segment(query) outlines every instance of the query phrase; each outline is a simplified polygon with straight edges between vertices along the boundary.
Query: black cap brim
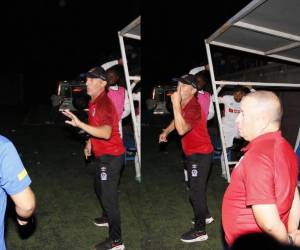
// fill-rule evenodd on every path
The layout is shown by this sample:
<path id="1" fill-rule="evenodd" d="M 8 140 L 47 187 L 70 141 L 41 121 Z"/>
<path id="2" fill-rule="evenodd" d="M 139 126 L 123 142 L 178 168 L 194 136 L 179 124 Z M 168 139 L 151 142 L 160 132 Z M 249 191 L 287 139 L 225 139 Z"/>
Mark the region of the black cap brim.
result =
<path id="1" fill-rule="evenodd" d="M 190 85 L 195 88 L 197 89 L 197 87 L 192 83 L 183 78 L 172 78 L 172 80 L 177 82 L 181 82 L 185 84 Z"/>
<path id="2" fill-rule="evenodd" d="M 91 72 L 87 72 L 86 75 L 87 78 L 98 78 L 105 81 L 107 80 L 106 77 L 99 75 L 94 74 Z"/>
<path id="3" fill-rule="evenodd" d="M 182 80 L 179 78 L 172 78 L 172 81 L 177 82 Z"/>

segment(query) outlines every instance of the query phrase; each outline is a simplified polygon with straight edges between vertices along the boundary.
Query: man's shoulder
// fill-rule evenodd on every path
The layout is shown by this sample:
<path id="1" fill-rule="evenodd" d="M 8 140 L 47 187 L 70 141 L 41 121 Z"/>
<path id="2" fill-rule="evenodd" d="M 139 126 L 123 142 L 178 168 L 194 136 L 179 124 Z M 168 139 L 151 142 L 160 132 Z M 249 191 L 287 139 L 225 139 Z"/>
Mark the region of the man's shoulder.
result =
<path id="1" fill-rule="evenodd" d="M 266 163 L 271 161 L 272 163 L 277 154 L 278 155 L 282 154 L 283 150 L 281 149 L 288 147 L 288 144 L 286 140 L 282 137 L 281 138 L 275 137 L 268 137 L 255 143 L 245 155 L 248 163 L 250 162 L 257 163 L 262 162 Z M 259 164 L 255 164 L 253 165 L 257 165 Z"/>
<path id="2" fill-rule="evenodd" d="M 199 103 L 200 102 L 198 102 L 196 97 L 193 97 L 190 101 L 187 106 L 187 109 L 201 109 L 201 107 Z"/>
<path id="3" fill-rule="evenodd" d="M 255 145 L 254 150 L 260 150 L 264 152 L 268 152 L 269 150 L 274 151 L 276 147 L 291 147 L 287 140 L 281 135 L 282 134 L 277 132 L 273 132 L 271 133 L 266 133 L 263 138 L 256 142 Z"/>
<path id="4" fill-rule="evenodd" d="M 223 98 L 223 101 L 230 102 L 235 102 L 234 99 L 235 98 L 231 95 L 225 95 L 221 98 Z"/>
<path id="5" fill-rule="evenodd" d="M 112 102 L 109 96 L 108 97 L 108 93 L 104 93 L 103 96 L 96 101 L 96 105 L 99 106 L 110 106 L 108 105 L 112 104 Z"/>
<path id="6" fill-rule="evenodd" d="M 12 143 L 9 139 L 5 137 L 0 135 L 0 152 L 4 149 L 12 145 Z"/>
<path id="7" fill-rule="evenodd" d="M 96 103 L 98 111 L 101 112 L 108 111 L 106 112 L 112 113 L 114 110 L 114 105 L 112 101 L 108 96 L 106 93 L 101 99 L 100 101 L 99 99 L 97 103 Z"/>
<path id="8" fill-rule="evenodd" d="M 274 139 L 273 142 L 274 148 L 274 152 L 281 152 L 284 156 L 288 156 L 290 157 L 292 155 L 296 155 L 296 154 L 293 148 L 289 142 L 288 143 L 287 139 L 282 136 L 277 139 L 278 140 Z M 277 154 L 274 155 L 278 156 Z"/>
<path id="9" fill-rule="evenodd" d="M 183 116 L 185 119 L 189 119 L 196 120 L 200 119 L 201 115 L 201 107 L 196 98 L 192 98 L 189 102 L 183 109 Z"/>
<path id="10" fill-rule="evenodd" d="M 7 138 L 1 135 L 0 136 L 0 144 L 10 143 L 10 140 Z"/>

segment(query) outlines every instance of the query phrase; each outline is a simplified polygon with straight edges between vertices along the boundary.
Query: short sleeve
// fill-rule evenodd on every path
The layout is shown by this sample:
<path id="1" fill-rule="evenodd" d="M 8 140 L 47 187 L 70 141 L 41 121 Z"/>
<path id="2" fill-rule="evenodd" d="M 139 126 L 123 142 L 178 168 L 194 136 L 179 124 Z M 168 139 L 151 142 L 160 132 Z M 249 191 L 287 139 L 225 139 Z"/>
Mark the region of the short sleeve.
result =
<path id="1" fill-rule="evenodd" d="M 218 97 L 219 103 L 226 104 L 232 101 L 232 96 L 226 95 L 225 95 L 221 97 Z"/>
<path id="2" fill-rule="evenodd" d="M 220 96 L 222 97 L 218 97 L 218 102 L 223 104 L 224 102 L 224 97 Z"/>
<path id="3" fill-rule="evenodd" d="M 275 193 L 274 173 L 272 165 L 272 161 L 266 156 L 262 154 L 257 155 L 248 155 L 247 159 L 245 159 L 244 178 L 245 182 L 246 198 L 246 205 L 248 206 L 260 204 L 272 204 L 276 202 Z"/>
<path id="4" fill-rule="evenodd" d="M 0 162 L 1 186 L 9 195 L 13 195 L 22 191 L 30 185 L 31 181 L 26 170 L 23 165 L 19 156 L 13 144 L 9 141 L 5 143 L 2 143 L 0 151 Z"/>

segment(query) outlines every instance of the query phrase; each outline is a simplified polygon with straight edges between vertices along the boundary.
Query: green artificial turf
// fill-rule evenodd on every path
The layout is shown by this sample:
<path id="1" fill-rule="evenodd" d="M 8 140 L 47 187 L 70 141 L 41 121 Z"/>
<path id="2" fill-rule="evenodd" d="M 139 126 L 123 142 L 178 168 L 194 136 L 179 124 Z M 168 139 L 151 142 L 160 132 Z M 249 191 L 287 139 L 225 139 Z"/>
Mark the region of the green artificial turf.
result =
<path id="1" fill-rule="evenodd" d="M 15 144 L 29 173 L 32 180 L 32 186 L 37 198 L 37 226 L 33 235 L 26 239 L 21 238 L 16 228 L 14 216 L 8 214 L 6 232 L 6 239 L 7 249 L 41 249 L 45 250 L 68 249 L 92 249 L 93 245 L 107 237 L 107 229 L 94 226 L 92 222 L 94 217 L 101 215 L 101 210 L 93 188 L 93 166 L 85 164 L 82 155 L 83 144 L 60 126 L 42 126 L 19 126 L 14 132 L 7 129 L 2 130 L 2 134 L 10 138 Z M 181 152 L 176 141 L 176 136 L 171 137 L 167 147 L 167 152 L 161 152 L 157 142 L 160 128 L 142 127 L 142 184 L 136 182 L 133 162 L 128 162 L 124 170 L 120 184 L 119 203 L 121 212 L 123 239 L 127 250 L 145 249 L 152 250 L 168 249 L 172 250 L 191 249 L 222 249 L 220 220 L 222 196 L 227 185 L 225 180 L 220 177 L 220 167 L 214 163 L 208 185 L 208 202 L 211 213 L 215 220 L 212 224 L 207 226 L 208 240 L 204 242 L 188 244 L 180 242 L 180 235 L 192 227 L 191 220 L 193 216 L 191 207 L 188 201 L 188 193 L 183 178 L 183 169 L 181 161 Z"/>

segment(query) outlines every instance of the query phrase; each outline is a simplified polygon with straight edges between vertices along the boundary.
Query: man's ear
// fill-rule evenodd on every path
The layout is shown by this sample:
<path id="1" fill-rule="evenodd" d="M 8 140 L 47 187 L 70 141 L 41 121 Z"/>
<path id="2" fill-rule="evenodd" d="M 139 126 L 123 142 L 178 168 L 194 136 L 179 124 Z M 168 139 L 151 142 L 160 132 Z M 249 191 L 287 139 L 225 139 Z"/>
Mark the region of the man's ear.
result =
<path id="1" fill-rule="evenodd" d="M 260 116 L 256 118 L 256 122 L 258 129 L 259 127 L 260 132 L 265 131 L 269 125 L 270 124 L 270 120 L 268 116 L 266 115 L 262 116 Z"/>
<path id="2" fill-rule="evenodd" d="M 103 80 L 102 82 L 103 86 L 106 86 L 108 83 L 108 81 Z"/>

